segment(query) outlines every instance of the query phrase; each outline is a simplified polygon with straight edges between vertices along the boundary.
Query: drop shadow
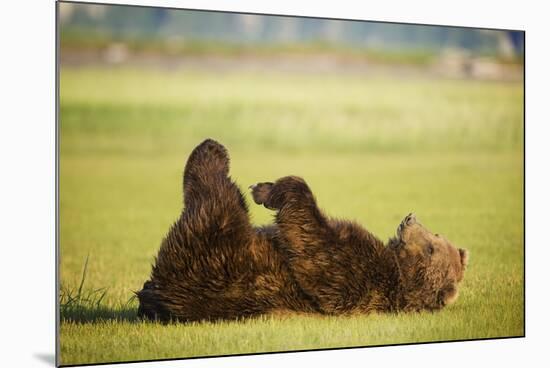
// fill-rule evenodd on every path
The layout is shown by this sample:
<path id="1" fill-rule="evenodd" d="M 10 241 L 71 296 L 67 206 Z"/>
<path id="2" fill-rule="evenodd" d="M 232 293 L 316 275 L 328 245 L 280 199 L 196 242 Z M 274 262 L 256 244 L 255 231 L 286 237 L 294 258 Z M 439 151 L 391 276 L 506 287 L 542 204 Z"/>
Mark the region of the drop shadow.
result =
<path id="1" fill-rule="evenodd" d="M 36 359 L 41 361 L 51 366 L 56 366 L 55 355 L 56 354 L 46 353 L 34 353 L 33 355 Z"/>

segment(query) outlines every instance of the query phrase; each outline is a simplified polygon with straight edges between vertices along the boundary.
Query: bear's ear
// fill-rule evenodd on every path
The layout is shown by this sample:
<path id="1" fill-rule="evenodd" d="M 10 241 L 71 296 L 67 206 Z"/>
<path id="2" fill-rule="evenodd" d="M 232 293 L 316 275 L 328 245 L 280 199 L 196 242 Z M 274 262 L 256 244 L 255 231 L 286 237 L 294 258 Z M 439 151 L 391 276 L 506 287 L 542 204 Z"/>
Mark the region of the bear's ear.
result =
<path id="1" fill-rule="evenodd" d="M 469 252 L 465 249 L 460 248 L 459 250 L 461 262 L 462 268 L 462 270 L 466 270 L 465 269 L 468 264 L 469 258 Z"/>
<path id="2" fill-rule="evenodd" d="M 409 226 L 415 224 L 417 221 L 416 217 L 414 213 L 409 213 L 411 214 L 407 215 L 403 221 L 405 224 L 405 225 Z"/>
<path id="3" fill-rule="evenodd" d="M 402 220 L 397 229 L 397 235 L 399 239 L 402 237 L 403 230 L 408 226 L 410 226 L 417 223 L 416 216 L 412 213 L 410 213 Z"/>

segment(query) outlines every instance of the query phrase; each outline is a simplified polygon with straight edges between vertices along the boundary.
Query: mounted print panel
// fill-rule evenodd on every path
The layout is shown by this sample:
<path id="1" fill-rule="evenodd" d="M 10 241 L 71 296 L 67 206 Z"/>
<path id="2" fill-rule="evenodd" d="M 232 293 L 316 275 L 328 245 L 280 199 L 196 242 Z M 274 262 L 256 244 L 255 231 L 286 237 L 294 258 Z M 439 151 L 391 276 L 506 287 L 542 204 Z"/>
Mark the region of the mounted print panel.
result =
<path id="1" fill-rule="evenodd" d="M 518 31 L 147 7 L 58 2 L 58 241 L 58 364 L 64 366 L 468 340 L 524 337 L 524 32 Z"/>

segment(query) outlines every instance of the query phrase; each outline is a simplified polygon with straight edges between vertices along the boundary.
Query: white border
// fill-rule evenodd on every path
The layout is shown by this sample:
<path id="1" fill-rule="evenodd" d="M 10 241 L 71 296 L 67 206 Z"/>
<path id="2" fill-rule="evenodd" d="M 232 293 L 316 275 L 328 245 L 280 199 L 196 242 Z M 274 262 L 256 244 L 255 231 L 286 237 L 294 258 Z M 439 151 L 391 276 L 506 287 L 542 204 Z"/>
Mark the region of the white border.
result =
<path id="1" fill-rule="evenodd" d="M 371 3 L 348 0 L 321 2 L 278 0 L 260 1 L 182 0 L 154 0 L 144 1 L 126 0 L 133 4 L 326 17 L 499 28 L 523 29 L 527 31 L 526 125 L 527 141 L 527 327 L 525 339 L 503 340 L 283 354 L 134 364 L 130 366 L 181 367 L 252 367 L 256 366 L 273 367 L 301 365 L 331 367 L 347 364 L 353 365 L 445 367 L 483 366 L 516 367 L 532 361 L 543 361 L 548 343 L 547 279 L 548 241 L 545 208 L 549 204 L 548 151 L 549 126 L 548 111 L 548 69 L 549 64 L 547 15 L 542 2 L 471 1 L 409 1 L 381 0 Z M 52 366 L 51 359 L 54 352 L 54 146 L 54 1 L 50 0 L 5 2 L 0 16 L 2 93 L 0 148 L 1 152 L 0 206 L 1 210 L 0 245 L 3 249 L 0 312 L 2 319 L 2 366 Z"/>

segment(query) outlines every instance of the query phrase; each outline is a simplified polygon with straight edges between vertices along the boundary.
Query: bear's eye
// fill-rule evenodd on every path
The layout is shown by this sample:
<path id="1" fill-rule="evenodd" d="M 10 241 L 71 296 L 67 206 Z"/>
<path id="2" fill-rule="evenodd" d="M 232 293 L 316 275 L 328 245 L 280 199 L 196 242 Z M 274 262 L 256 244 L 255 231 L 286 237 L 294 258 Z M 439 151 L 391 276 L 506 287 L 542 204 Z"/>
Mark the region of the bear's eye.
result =
<path id="1" fill-rule="evenodd" d="M 434 248 L 432 244 L 429 244 L 426 249 L 426 251 L 429 257 L 430 256 L 434 253 Z"/>

